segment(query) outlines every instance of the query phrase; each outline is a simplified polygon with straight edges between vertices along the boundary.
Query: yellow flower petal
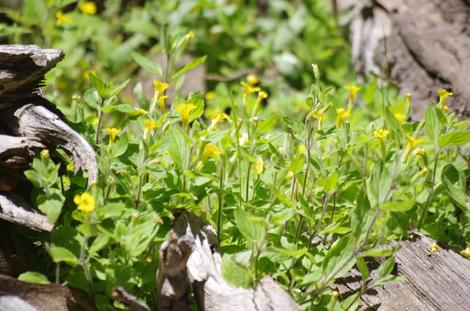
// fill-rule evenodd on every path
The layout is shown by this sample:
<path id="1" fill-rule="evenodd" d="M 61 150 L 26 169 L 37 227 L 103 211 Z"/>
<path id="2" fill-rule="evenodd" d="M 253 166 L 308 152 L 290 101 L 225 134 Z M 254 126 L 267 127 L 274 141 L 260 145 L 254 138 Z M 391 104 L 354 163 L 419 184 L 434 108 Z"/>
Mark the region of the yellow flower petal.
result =
<path id="1" fill-rule="evenodd" d="M 79 8 L 82 13 L 88 15 L 92 15 L 96 14 L 97 10 L 96 4 L 94 2 L 90 1 L 84 1 L 79 4 Z"/>

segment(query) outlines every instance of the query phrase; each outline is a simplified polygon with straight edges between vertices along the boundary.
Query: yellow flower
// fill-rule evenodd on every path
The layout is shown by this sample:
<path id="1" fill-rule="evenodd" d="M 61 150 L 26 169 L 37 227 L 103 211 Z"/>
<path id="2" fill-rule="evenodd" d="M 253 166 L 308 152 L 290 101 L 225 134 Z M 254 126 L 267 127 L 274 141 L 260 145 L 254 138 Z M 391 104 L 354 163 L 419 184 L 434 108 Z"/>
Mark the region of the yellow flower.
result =
<path id="1" fill-rule="evenodd" d="M 94 210 L 96 206 L 96 202 L 94 197 L 90 194 L 90 193 L 86 192 L 80 195 L 75 195 L 74 200 L 75 204 L 77 204 L 77 209 L 87 214 L 89 214 Z"/>
<path id="2" fill-rule="evenodd" d="M 120 129 L 114 128 L 107 128 L 106 131 L 110 138 L 109 141 L 110 143 L 114 142 L 117 136 L 120 132 Z"/>
<path id="3" fill-rule="evenodd" d="M 258 98 L 264 99 L 268 98 L 268 93 L 262 90 L 261 89 L 258 93 Z"/>
<path id="4" fill-rule="evenodd" d="M 383 141 L 389 134 L 390 133 L 389 130 L 385 129 L 376 129 L 378 130 L 374 130 L 373 135 L 380 140 L 382 140 Z"/>
<path id="5" fill-rule="evenodd" d="M 305 155 L 306 151 L 306 146 L 304 144 L 300 144 L 298 147 L 298 154 L 301 155 Z"/>
<path id="6" fill-rule="evenodd" d="M 463 250 L 461 251 L 461 255 L 466 258 L 469 259 L 470 259 L 470 246 L 468 247 L 467 247 Z"/>
<path id="7" fill-rule="evenodd" d="M 402 123 L 405 119 L 406 118 L 404 114 L 399 112 L 397 113 L 394 114 L 394 115 L 396 119 L 399 122 L 397 123 Z"/>
<path id="8" fill-rule="evenodd" d="M 73 162 L 71 162 L 67 164 L 66 169 L 68 172 L 73 172 L 74 170 L 74 166 Z"/>
<path id="9" fill-rule="evenodd" d="M 214 159 L 218 157 L 222 154 L 222 151 L 215 144 L 211 143 L 205 145 L 201 158 L 201 162 L 203 162 L 204 163 L 207 159 L 212 158 Z"/>
<path id="10" fill-rule="evenodd" d="M 70 16 L 66 14 L 65 15 L 62 11 L 58 11 L 56 14 L 56 20 L 57 18 L 56 24 L 60 26 L 71 24 L 72 20 Z"/>
<path id="11" fill-rule="evenodd" d="M 261 175 L 264 170 L 264 163 L 262 158 L 258 158 L 254 164 L 254 168 L 255 172 L 259 175 Z"/>
<path id="12" fill-rule="evenodd" d="M 160 96 L 158 96 L 158 100 L 157 100 L 162 113 L 165 112 L 166 104 L 166 99 L 169 97 L 165 95 L 164 96 L 162 95 Z"/>
<path id="13" fill-rule="evenodd" d="M 215 92 L 213 91 L 209 91 L 205 94 L 205 98 L 208 102 L 209 101 L 215 98 Z"/>
<path id="14" fill-rule="evenodd" d="M 159 95 L 163 95 L 165 91 L 169 88 L 169 84 L 163 81 L 158 80 L 154 80 L 153 82 L 154 90 L 158 92 Z"/>
<path id="15" fill-rule="evenodd" d="M 184 103 L 175 106 L 175 109 L 179 114 L 182 120 L 183 127 L 187 127 L 189 123 L 190 114 L 196 107 L 194 104 L 190 103 Z"/>
<path id="16" fill-rule="evenodd" d="M 84 1 L 79 4 L 79 8 L 82 13 L 88 15 L 92 15 L 96 14 L 97 10 L 96 4 L 94 2 L 90 1 Z"/>
<path id="17" fill-rule="evenodd" d="M 146 130 L 151 130 L 155 128 L 156 128 L 156 124 L 155 121 L 148 119 L 144 121 L 144 125 Z"/>
<path id="18" fill-rule="evenodd" d="M 257 112 L 258 108 L 262 101 L 264 99 L 268 98 L 268 93 L 260 89 L 258 92 L 258 96 L 256 100 L 255 104 L 252 111 L 252 115 L 253 115 Z"/>
<path id="19" fill-rule="evenodd" d="M 424 156 L 425 154 L 425 150 L 422 148 L 416 148 L 414 152 L 414 155 L 418 157 L 420 156 Z"/>
<path id="20" fill-rule="evenodd" d="M 418 178 L 421 177 L 425 176 L 429 171 L 429 169 L 425 167 L 426 168 L 421 169 L 418 173 L 417 176 Z"/>
<path id="21" fill-rule="evenodd" d="M 327 119 L 327 115 L 325 113 L 319 112 L 315 112 L 312 114 L 312 118 L 316 120 L 318 120 L 318 129 L 322 129 L 322 125 L 323 121 Z"/>
<path id="22" fill-rule="evenodd" d="M 228 115 L 223 112 L 219 110 L 217 110 L 209 113 L 208 117 L 211 121 L 211 123 L 208 128 L 208 130 L 212 130 L 216 128 L 218 124 L 224 121 L 224 120 L 228 120 L 230 119 Z"/>
<path id="23" fill-rule="evenodd" d="M 442 108 L 442 111 L 445 113 L 447 113 L 449 110 L 448 106 L 444 105 Z"/>
<path id="24" fill-rule="evenodd" d="M 432 252 L 435 252 L 440 250 L 439 244 L 438 246 L 436 243 L 434 243 L 429 246 L 429 247 Z"/>
<path id="25" fill-rule="evenodd" d="M 403 162 L 407 160 L 411 153 L 417 145 L 421 143 L 422 141 L 421 139 L 417 139 L 410 135 L 407 135 L 408 142 L 403 155 L 402 160 Z"/>
<path id="26" fill-rule="evenodd" d="M 47 149 L 45 149 L 41 151 L 40 154 L 41 158 L 45 159 L 49 158 L 49 150 Z"/>
<path id="27" fill-rule="evenodd" d="M 262 90 L 258 87 L 255 87 L 251 85 L 244 82 L 241 82 L 241 84 L 243 87 L 243 100 L 246 104 L 247 99 L 249 95 L 249 94 L 261 91 Z"/>
<path id="28" fill-rule="evenodd" d="M 255 85 L 259 82 L 259 80 L 257 76 L 258 75 L 251 73 L 253 74 L 249 74 L 246 78 L 246 82 L 247 80 L 248 84 Z"/>
<path id="29" fill-rule="evenodd" d="M 355 85 L 349 85 L 345 87 L 349 94 L 348 97 L 348 107 L 349 111 L 351 111 L 357 95 L 361 88 Z"/>
<path id="30" fill-rule="evenodd" d="M 338 108 L 340 109 L 336 109 L 336 113 L 337 115 L 336 120 L 336 124 L 337 128 L 339 128 L 343 126 L 345 119 L 346 119 L 350 116 L 350 112 L 347 110 L 343 108 Z"/>
<path id="31" fill-rule="evenodd" d="M 454 95 L 452 92 L 448 92 L 447 90 L 443 89 L 439 89 L 437 92 L 439 95 L 440 96 L 439 101 L 439 107 L 441 107 L 444 111 L 445 103 L 448 97 L 450 97 Z"/>

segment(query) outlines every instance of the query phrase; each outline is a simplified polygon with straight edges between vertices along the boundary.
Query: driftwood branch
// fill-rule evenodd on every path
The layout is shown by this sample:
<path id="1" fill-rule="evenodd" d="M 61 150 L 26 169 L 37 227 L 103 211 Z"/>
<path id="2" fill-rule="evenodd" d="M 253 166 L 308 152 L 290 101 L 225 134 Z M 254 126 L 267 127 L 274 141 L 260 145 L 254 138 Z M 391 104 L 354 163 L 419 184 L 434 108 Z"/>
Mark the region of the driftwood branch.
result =
<path id="1" fill-rule="evenodd" d="M 24 171 L 29 168 L 33 157 L 42 149 L 52 149 L 59 146 L 71 154 L 74 164 L 75 171 L 82 170 L 87 171 L 89 186 L 97 180 L 98 170 L 95 153 L 90 144 L 70 127 L 61 113 L 53 104 L 41 97 L 40 88 L 43 84 L 44 74 L 55 66 L 63 57 L 63 53 L 57 49 L 43 49 L 33 45 L 0 45 L 0 191 L 5 192 L 1 194 L 0 211 L 0 218 L 12 222 L 27 226 L 33 229 L 49 231 L 52 229 L 43 216 L 24 208 L 26 204 L 17 200 L 15 196 L 8 193 L 20 192 L 19 185 L 27 185 L 24 176 Z M 22 191 L 24 195 L 29 191 Z"/>
<path id="2" fill-rule="evenodd" d="M 47 217 L 33 210 L 31 206 L 27 202 L 21 198 L 12 194 L 6 193 L 0 193 L 0 219 L 19 224 L 27 227 L 34 230 L 45 231 L 50 231 L 53 229 L 53 225 L 48 222 Z"/>
<path id="3" fill-rule="evenodd" d="M 217 237 L 213 228 L 194 215 L 183 210 L 175 214 L 175 221 L 168 240 L 163 244 L 160 250 L 160 261 L 157 276 L 159 303 L 160 310 L 189 310 L 188 297 L 191 286 L 199 309 L 205 311 L 214 311 L 225 310 L 229 311 L 242 310 L 252 311 L 259 310 L 300 310 L 300 308 L 286 292 L 269 277 L 264 277 L 255 289 L 238 288 L 227 283 L 223 278 L 221 272 L 221 259 L 217 244 Z"/>
<path id="4" fill-rule="evenodd" d="M 394 283 L 376 287 L 361 297 L 363 310 L 428 310 L 433 311 L 444 310 L 467 311 L 470 305 L 470 261 L 451 250 L 442 246 L 436 251 L 432 251 L 430 247 L 437 241 L 416 233 L 413 239 L 400 242 L 401 249 L 396 254 L 396 274 L 406 276 L 406 282 Z M 354 271 L 347 280 L 338 286 L 343 298 L 360 289 L 362 284 L 359 271 Z"/>
<path id="5" fill-rule="evenodd" d="M 447 105 L 464 119 L 470 117 L 470 105 L 468 101 L 470 97 L 470 61 L 470 32 L 469 27 L 470 5 L 469 1 L 459 0 L 438 1 L 420 0 L 364 0 L 358 1 L 340 0 L 343 9 L 349 7 L 349 18 L 343 22 L 349 26 L 351 35 L 350 39 L 353 47 L 353 61 L 358 72 L 366 74 L 371 73 L 391 79 L 399 86 L 403 93 L 411 93 L 413 97 L 413 111 L 415 115 L 420 116 L 426 107 L 436 101 L 437 97 L 436 89 L 444 88 L 452 90 L 455 96 L 449 99 Z"/>

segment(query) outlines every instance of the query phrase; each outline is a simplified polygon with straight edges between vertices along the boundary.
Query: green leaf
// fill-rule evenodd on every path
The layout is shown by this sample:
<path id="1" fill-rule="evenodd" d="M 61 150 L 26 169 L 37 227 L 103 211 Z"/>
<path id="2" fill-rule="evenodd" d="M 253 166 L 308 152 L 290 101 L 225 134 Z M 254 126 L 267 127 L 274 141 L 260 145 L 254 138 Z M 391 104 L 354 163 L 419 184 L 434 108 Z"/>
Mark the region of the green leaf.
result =
<path id="1" fill-rule="evenodd" d="M 55 263 L 63 262 L 73 267 L 75 267 L 79 262 L 77 257 L 71 252 L 67 249 L 61 247 L 51 246 L 47 248 L 47 250 L 52 259 Z"/>
<path id="2" fill-rule="evenodd" d="M 442 170 L 441 179 L 444 184 L 446 190 L 451 199 L 465 212 L 470 212 L 470 197 L 466 194 L 465 190 L 465 186 L 463 186 L 466 182 L 460 182 L 460 174 L 458 170 L 451 164 L 447 164 Z"/>
<path id="3" fill-rule="evenodd" d="M 236 262 L 233 255 L 224 254 L 222 261 L 222 274 L 225 280 L 230 283 L 238 287 L 250 288 L 252 284 L 252 277 L 248 268 L 240 263 Z"/>
<path id="4" fill-rule="evenodd" d="M 458 146 L 464 145 L 470 142 L 470 131 L 455 131 L 457 132 L 453 132 L 442 135 L 439 138 L 439 147 L 443 148 L 451 145 Z"/>
<path id="5" fill-rule="evenodd" d="M 265 232 L 265 227 L 263 219 L 251 215 L 246 212 L 240 208 L 237 208 L 234 212 L 235 220 L 237 227 L 240 232 L 248 241 L 257 242 L 263 240 Z"/>
<path id="6" fill-rule="evenodd" d="M 40 284 L 48 284 L 50 283 L 47 277 L 44 275 L 38 272 L 29 271 L 24 273 L 23 273 L 18 276 L 18 280 L 29 283 Z"/>
<path id="7" fill-rule="evenodd" d="M 439 135 L 440 135 L 442 128 L 441 122 L 440 121 L 436 113 L 436 107 L 432 106 L 426 109 L 424 116 L 424 127 L 426 134 L 429 138 L 437 143 Z"/>
<path id="8" fill-rule="evenodd" d="M 57 220 L 61 212 L 64 201 L 64 197 L 61 194 L 55 193 L 48 196 L 46 195 L 39 195 L 36 201 L 39 210 L 45 214 L 48 218 L 49 223 L 54 224 Z"/>
<path id="9" fill-rule="evenodd" d="M 23 4 L 22 19 L 26 24 L 37 25 L 41 25 L 43 22 L 47 9 L 45 1 L 41 0 L 24 0 Z"/>
<path id="10" fill-rule="evenodd" d="M 174 80 L 180 76 L 191 70 L 201 64 L 205 62 L 207 56 L 203 56 L 193 60 L 181 67 L 172 75 L 171 80 Z"/>
<path id="11" fill-rule="evenodd" d="M 343 301 L 341 303 L 343 310 L 353 311 L 357 310 L 361 301 L 359 292 L 357 292 L 351 295 Z"/>
<path id="12" fill-rule="evenodd" d="M 335 171 L 327 177 L 323 185 L 323 189 L 325 193 L 332 193 L 336 188 L 338 180 L 338 173 Z"/>
<path id="13" fill-rule="evenodd" d="M 395 258 L 396 257 L 392 256 L 391 257 L 384 261 L 379 267 L 377 271 L 380 278 L 390 274 L 393 270 L 395 266 Z"/>
<path id="14" fill-rule="evenodd" d="M 160 66 L 159 66 L 150 59 L 138 53 L 134 52 L 131 55 L 135 62 L 140 66 L 151 73 L 159 76 L 163 76 L 163 72 Z"/>
<path id="15" fill-rule="evenodd" d="M 364 281 L 368 279 L 370 274 L 368 267 L 365 261 L 362 257 L 357 257 L 356 260 L 356 264 L 361 274 L 362 278 Z"/>
<path id="16" fill-rule="evenodd" d="M 186 164 L 189 159 L 189 152 L 187 143 L 184 135 L 185 135 L 179 127 L 172 126 L 168 131 L 168 138 L 169 148 L 168 150 L 171 157 L 177 167 L 182 171 L 187 167 Z"/>
<path id="17" fill-rule="evenodd" d="M 348 236 L 345 236 L 340 239 L 336 241 L 330 249 L 327 254 L 324 258 L 322 263 L 322 267 L 324 274 L 324 278 L 329 279 L 334 275 L 334 279 L 344 276 L 354 265 L 355 263 L 354 257 L 352 253 L 353 251 L 354 245 L 351 240 Z"/>
<path id="18" fill-rule="evenodd" d="M 285 117 L 284 116 L 283 121 L 285 125 L 288 129 L 291 134 L 297 139 L 299 140 L 303 140 L 305 133 L 306 132 L 304 123 L 303 123 L 298 120 L 294 118 L 289 117 Z"/>
<path id="19" fill-rule="evenodd" d="M 110 239 L 108 235 L 100 234 L 102 235 L 98 235 L 96 239 L 95 239 L 90 247 L 89 252 L 90 255 L 94 255 L 95 254 L 106 246 L 107 243 L 109 243 Z"/>
<path id="20" fill-rule="evenodd" d="M 388 202 L 381 205 L 381 209 L 384 211 L 399 212 L 405 212 L 413 208 L 414 204 L 414 201 L 410 200 L 406 201 L 400 201 Z"/>
<path id="21" fill-rule="evenodd" d="M 382 162 L 377 162 L 373 167 L 368 182 L 368 194 L 370 194 L 369 201 L 380 204 L 386 201 L 389 195 L 393 180 L 393 175 L 390 167 L 386 165 Z"/>
<path id="22" fill-rule="evenodd" d="M 393 255 L 394 253 L 400 249 L 400 245 L 395 245 L 397 246 L 387 247 L 389 248 L 380 247 L 372 249 L 365 251 L 360 254 L 361 257 L 388 257 Z"/>

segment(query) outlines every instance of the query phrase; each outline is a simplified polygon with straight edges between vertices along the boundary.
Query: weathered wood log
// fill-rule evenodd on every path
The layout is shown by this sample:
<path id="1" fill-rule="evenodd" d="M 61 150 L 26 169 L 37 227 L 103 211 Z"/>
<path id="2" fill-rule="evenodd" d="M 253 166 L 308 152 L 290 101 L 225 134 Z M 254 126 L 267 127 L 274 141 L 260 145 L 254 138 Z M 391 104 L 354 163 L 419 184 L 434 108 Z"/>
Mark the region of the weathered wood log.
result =
<path id="1" fill-rule="evenodd" d="M 229 311 L 242 310 L 252 311 L 259 310 L 300 310 L 300 308 L 286 292 L 269 277 L 264 277 L 255 289 L 238 288 L 227 283 L 223 278 L 221 272 L 221 257 L 218 251 L 217 237 L 214 229 L 199 218 L 183 209 L 176 213 L 173 228 L 167 241 L 160 248 L 160 261 L 157 276 L 159 303 L 160 310 L 189 310 L 188 295 L 191 286 L 198 305 L 198 310 L 205 311 L 214 311 L 225 310 Z"/>
<path id="2" fill-rule="evenodd" d="M 351 32 L 351 39 L 353 46 L 353 60 L 357 70 L 366 74 L 372 72 L 384 78 L 391 78 L 400 88 L 403 93 L 410 93 L 414 95 L 412 108 L 415 115 L 421 115 L 425 108 L 437 100 L 436 90 L 443 88 L 451 90 L 456 95 L 448 100 L 448 106 L 460 116 L 464 118 L 470 117 L 470 90 L 468 86 L 470 82 L 470 25 L 469 21 L 470 13 L 470 1 L 458 0 L 439 1 L 419 0 L 370 0 L 356 1 L 342 0 L 343 8 L 352 5 L 351 15 L 347 23 Z"/>
<path id="3" fill-rule="evenodd" d="M 400 242 L 401 248 L 396 254 L 396 273 L 406 277 L 406 281 L 376 287 L 361 297 L 363 310 L 428 310 L 433 311 L 442 310 L 463 311 L 470 310 L 470 261 L 451 250 L 442 246 L 437 251 L 432 251 L 430 246 L 437 242 L 420 234 L 416 234 L 412 239 Z M 342 296 L 347 296 L 361 288 L 360 275 L 359 271 L 354 271 L 346 281 L 338 286 Z"/>
<path id="4" fill-rule="evenodd" d="M 49 223 L 47 217 L 41 214 L 34 210 L 28 202 L 21 198 L 11 193 L 0 193 L 0 219 L 19 224 L 27 227 L 34 230 L 45 231 L 49 232 L 53 229 L 53 225 Z"/>
<path id="5" fill-rule="evenodd" d="M 21 302 L 26 302 L 33 308 L 41 311 L 45 310 L 64 311 L 94 311 L 96 309 L 93 303 L 86 294 L 78 290 L 72 289 L 62 285 L 56 284 L 46 284 L 42 285 L 23 282 L 13 278 L 6 276 L 0 274 L 0 297 L 3 296 L 17 297 L 17 299 L 4 299 L 0 304 L 0 311 L 22 310 L 20 309 L 2 309 L 2 307 L 13 304 L 14 306 L 25 307 Z"/>
<path id="6" fill-rule="evenodd" d="M 24 172 L 30 165 L 32 158 L 42 149 L 53 149 L 58 145 L 71 154 L 74 164 L 75 171 L 84 170 L 88 172 L 88 180 L 89 186 L 97 180 L 98 171 L 95 153 L 90 144 L 71 128 L 66 122 L 63 116 L 52 103 L 41 97 L 41 88 L 44 78 L 44 74 L 56 65 L 63 57 L 63 53 L 57 49 L 42 49 L 34 45 L 0 45 L 0 191 L 7 192 L 13 192 L 18 185 L 25 181 Z M 50 231 L 51 227 L 41 223 L 42 219 L 38 218 L 39 214 L 34 214 L 23 209 L 24 204 L 15 204 L 11 199 L 0 200 L 0 218 L 36 229 Z"/>

